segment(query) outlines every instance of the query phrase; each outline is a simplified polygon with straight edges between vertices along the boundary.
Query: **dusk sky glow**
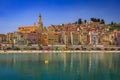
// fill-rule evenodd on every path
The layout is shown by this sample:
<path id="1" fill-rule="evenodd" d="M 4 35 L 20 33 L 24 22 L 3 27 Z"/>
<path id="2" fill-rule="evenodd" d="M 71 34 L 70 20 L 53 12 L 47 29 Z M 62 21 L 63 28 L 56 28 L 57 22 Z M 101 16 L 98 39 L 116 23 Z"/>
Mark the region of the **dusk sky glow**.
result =
<path id="1" fill-rule="evenodd" d="M 40 12 L 42 16 L 43 25 L 46 26 L 48 26 L 52 24 L 60 24 L 65 23 L 74 22 L 79 18 L 85 19 L 89 21 L 91 17 L 100 18 L 102 18 L 106 21 L 104 22 L 110 23 L 111 21 L 118 22 L 119 24 L 120 20 L 120 0 L 0 0 L 0 33 L 5 33 L 10 32 L 17 31 L 18 26 L 22 26 L 33 25 L 35 21 L 36 23 L 38 20 L 38 16 Z"/>

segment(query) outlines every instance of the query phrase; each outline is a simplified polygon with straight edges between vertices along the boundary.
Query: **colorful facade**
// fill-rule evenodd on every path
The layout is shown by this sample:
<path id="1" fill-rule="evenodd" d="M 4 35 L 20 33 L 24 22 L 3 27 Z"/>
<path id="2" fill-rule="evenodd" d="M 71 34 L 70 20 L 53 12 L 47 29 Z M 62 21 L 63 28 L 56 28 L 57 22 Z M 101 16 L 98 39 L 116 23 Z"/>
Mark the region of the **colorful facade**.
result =
<path id="1" fill-rule="evenodd" d="M 6 40 L 6 35 L 4 34 L 0 34 L 0 43 L 4 43 Z"/>
<path id="2" fill-rule="evenodd" d="M 33 26 L 22 26 L 18 27 L 18 31 L 13 33 L 9 33 L 6 35 L 6 39 L 7 43 L 22 44 L 38 44 L 43 46 L 54 45 L 65 45 L 69 46 L 74 45 L 83 45 L 87 46 L 96 45 L 102 45 L 106 46 L 113 45 L 120 45 L 120 32 L 118 31 L 111 32 L 109 31 L 109 27 L 107 25 L 98 23 L 99 22 L 92 22 L 82 23 L 81 25 L 77 24 L 70 24 L 72 23 L 57 25 L 52 25 L 48 27 L 43 27 L 43 25 L 41 16 L 40 14 L 38 18 L 38 22 L 37 26 L 35 23 Z M 0 38 L 1 41 L 3 39 L 1 38 Z"/>
<path id="3" fill-rule="evenodd" d="M 36 26 L 22 26 L 18 27 L 18 32 L 23 34 L 36 33 L 38 29 L 38 27 Z"/>
<path id="4" fill-rule="evenodd" d="M 48 34 L 48 45 L 58 45 L 59 43 L 59 33 L 55 32 L 51 32 L 49 33 Z"/>

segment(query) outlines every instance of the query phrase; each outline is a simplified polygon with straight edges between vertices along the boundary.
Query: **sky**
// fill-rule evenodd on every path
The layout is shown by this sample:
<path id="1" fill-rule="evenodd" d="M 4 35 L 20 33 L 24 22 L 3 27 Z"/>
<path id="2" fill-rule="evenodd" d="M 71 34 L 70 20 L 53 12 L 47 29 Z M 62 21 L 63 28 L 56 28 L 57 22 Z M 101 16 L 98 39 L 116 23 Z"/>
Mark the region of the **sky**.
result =
<path id="1" fill-rule="evenodd" d="M 110 23 L 111 21 L 118 22 L 119 24 L 120 20 L 120 0 L 0 0 L 0 34 L 4 33 L 5 34 L 9 32 L 12 32 L 17 31 L 18 27 L 21 26 L 25 26 L 32 25 L 35 23 L 33 22 L 38 22 L 38 17 L 40 13 L 42 16 L 43 25 L 47 27 L 48 26 L 52 24 L 54 25 L 68 23 L 72 23 L 76 21 L 80 18 L 85 19 L 89 21 L 91 17 L 100 18 L 104 19 L 106 23 Z"/>

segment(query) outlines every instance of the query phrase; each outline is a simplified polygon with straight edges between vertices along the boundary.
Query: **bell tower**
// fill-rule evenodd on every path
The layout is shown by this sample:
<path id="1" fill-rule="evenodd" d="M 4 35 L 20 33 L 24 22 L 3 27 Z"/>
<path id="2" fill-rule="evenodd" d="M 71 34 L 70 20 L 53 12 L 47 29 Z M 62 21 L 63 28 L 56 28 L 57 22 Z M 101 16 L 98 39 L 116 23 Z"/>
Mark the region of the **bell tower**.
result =
<path id="1" fill-rule="evenodd" d="M 41 13 L 38 18 L 38 28 L 39 32 L 42 32 L 43 31 L 43 27 L 42 18 Z"/>

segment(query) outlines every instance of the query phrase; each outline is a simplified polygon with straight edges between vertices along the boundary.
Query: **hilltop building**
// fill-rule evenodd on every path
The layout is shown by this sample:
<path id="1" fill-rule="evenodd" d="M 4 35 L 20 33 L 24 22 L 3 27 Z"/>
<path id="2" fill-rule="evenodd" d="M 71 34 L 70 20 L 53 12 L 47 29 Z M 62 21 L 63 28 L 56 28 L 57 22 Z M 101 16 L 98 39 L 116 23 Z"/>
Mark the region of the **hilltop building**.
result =
<path id="1" fill-rule="evenodd" d="M 6 35 L 4 34 L 0 34 L 0 43 L 4 43 L 6 40 Z"/>
<path id="2" fill-rule="evenodd" d="M 38 24 L 37 26 L 35 22 L 34 25 L 30 26 L 22 26 L 18 27 L 18 32 L 24 34 L 35 33 L 44 31 L 43 30 L 43 25 L 41 15 L 39 15 L 38 20 Z"/>
<path id="3" fill-rule="evenodd" d="M 38 17 L 38 24 L 34 23 L 34 25 L 28 26 L 19 26 L 17 32 L 9 33 L 6 36 L 6 38 L 4 35 L 0 36 L 0 42 L 2 42 L 5 38 L 8 44 L 17 44 L 26 45 L 37 44 L 37 48 L 38 47 L 38 45 L 40 50 L 41 46 L 45 46 L 43 47 L 55 45 L 56 46 L 66 46 L 66 48 L 71 48 L 71 46 L 79 46 L 79 48 L 86 48 L 91 46 L 92 47 L 96 47 L 98 45 L 106 47 L 114 45 L 115 46 L 119 46 L 120 44 L 120 32 L 116 30 L 112 32 L 109 31 L 109 29 L 108 25 L 104 24 L 100 24 L 99 22 L 88 22 L 80 24 L 72 24 L 72 23 L 56 25 L 51 25 L 47 27 L 43 27 L 42 17 L 40 14 Z"/>

